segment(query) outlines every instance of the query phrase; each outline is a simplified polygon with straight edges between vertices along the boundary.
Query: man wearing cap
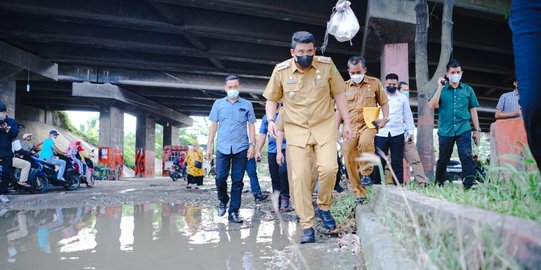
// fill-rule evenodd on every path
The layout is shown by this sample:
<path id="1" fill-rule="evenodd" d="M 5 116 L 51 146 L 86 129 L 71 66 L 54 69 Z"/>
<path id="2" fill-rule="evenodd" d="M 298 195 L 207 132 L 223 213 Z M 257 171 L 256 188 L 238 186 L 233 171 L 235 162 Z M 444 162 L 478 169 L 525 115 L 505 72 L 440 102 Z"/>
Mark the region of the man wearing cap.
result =
<path id="1" fill-rule="evenodd" d="M 8 117 L 7 109 L 6 104 L 0 103 L 0 160 L 1 158 L 0 165 L 3 167 L 1 180 L 0 185 L 0 202 L 6 203 L 10 201 L 5 194 L 8 192 L 8 185 L 11 178 L 13 162 L 13 158 L 12 143 L 18 135 L 18 127 L 17 122 L 13 119 Z"/>
<path id="2" fill-rule="evenodd" d="M 66 161 L 54 158 L 54 151 L 61 154 L 66 155 L 66 153 L 62 151 L 56 146 L 55 141 L 59 134 L 56 130 L 51 130 L 47 139 L 43 143 L 39 158 L 51 164 L 59 166 L 59 169 L 57 173 L 57 180 L 65 180 L 63 175 L 66 167 Z"/>
<path id="3" fill-rule="evenodd" d="M 312 184 L 314 180 L 312 176 L 312 153 L 316 154 L 314 159 L 319 175 L 318 186 L 317 213 L 327 231 L 336 229 L 336 223 L 330 212 L 330 208 L 332 204 L 332 195 L 338 165 L 336 161 L 338 133 L 336 129 L 334 103 L 344 119 L 344 136 L 348 142 L 351 130 L 346 100 L 344 95 L 345 83 L 330 57 L 315 56 L 316 51 L 314 37 L 310 32 L 301 31 L 293 34 L 290 51 L 292 58 L 281 63 L 276 66 L 267 85 L 263 95 L 267 99 L 266 108 L 269 135 L 276 139 L 277 135 L 277 128 L 274 120 L 278 102 L 282 99 L 284 106 L 284 126 L 288 152 L 291 159 L 292 183 L 295 207 L 303 229 L 303 234 L 300 240 L 301 244 L 315 242 L 314 221 L 315 212 L 312 203 Z"/>

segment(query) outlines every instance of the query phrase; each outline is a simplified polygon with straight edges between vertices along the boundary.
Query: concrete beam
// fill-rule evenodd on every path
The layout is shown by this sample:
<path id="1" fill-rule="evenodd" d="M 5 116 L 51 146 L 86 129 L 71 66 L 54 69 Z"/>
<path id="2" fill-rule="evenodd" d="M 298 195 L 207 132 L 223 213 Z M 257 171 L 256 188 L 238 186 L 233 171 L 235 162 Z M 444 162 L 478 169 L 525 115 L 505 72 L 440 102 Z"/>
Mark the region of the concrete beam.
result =
<path id="1" fill-rule="evenodd" d="M 311 5 L 310 9 L 306 9 L 306 3 L 303 1 L 288 1 L 288 5 L 277 5 L 275 1 L 271 0 L 262 0 L 255 2 L 251 2 L 232 0 L 209 0 L 205 1 L 193 0 L 152 0 L 150 1 L 190 7 L 201 9 L 205 9 L 239 14 L 267 18 L 279 19 L 285 21 L 290 21 L 312 25 L 325 26 L 328 19 L 326 12 L 330 11 L 332 7 L 331 3 L 322 7 L 317 5 Z M 320 13 L 316 9 L 320 8 Z"/>
<path id="2" fill-rule="evenodd" d="M 0 61 L 31 71 L 31 72 L 50 79 L 57 80 L 58 76 L 58 65 L 45 60 L 39 56 L 29 53 L 11 45 L 7 43 L 0 41 Z"/>
<path id="3" fill-rule="evenodd" d="M 483 12 L 503 16 L 507 16 L 509 13 L 511 5 L 511 0 L 454 0 L 454 6 Z M 429 0 L 432 2 L 443 3 L 445 0 Z"/>
<path id="4" fill-rule="evenodd" d="M 168 120 L 173 123 L 191 125 L 193 124 L 193 120 L 189 117 L 170 108 L 121 88 L 115 85 L 109 84 L 73 83 L 72 90 L 72 96 L 83 97 L 105 99 L 126 104 L 137 108 Z"/>

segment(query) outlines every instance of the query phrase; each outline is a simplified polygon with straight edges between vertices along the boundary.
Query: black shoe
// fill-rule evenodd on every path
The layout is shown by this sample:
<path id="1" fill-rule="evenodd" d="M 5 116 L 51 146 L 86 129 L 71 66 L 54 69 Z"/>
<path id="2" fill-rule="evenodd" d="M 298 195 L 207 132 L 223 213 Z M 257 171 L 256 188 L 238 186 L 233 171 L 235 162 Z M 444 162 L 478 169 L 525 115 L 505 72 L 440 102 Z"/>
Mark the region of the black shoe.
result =
<path id="1" fill-rule="evenodd" d="M 310 243 L 314 243 L 315 241 L 315 232 L 313 228 L 303 229 L 303 234 L 300 239 L 300 244 Z"/>
<path id="2" fill-rule="evenodd" d="M 359 197 L 357 198 L 356 198 L 355 202 L 358 204 L 365 204 L 367 201 L 366 197 Z"/>
<path id="3" fill-rule="evenodd" d="M 218 216 L 220 216 L 220 217 L 225 215 L 226 211 L 226 209 L 227 205 L 224 203 L 220 203 L 220 205 L 218 207 Z"/>
<path id="4" fill-rule="evenodd" d="M 363 175 L 362 177 L 361 184 L 364 186 L 368 186 L 372 185 L 372 178 L 369 176 Z"/>
<path id="5" fill-rule="evenodd" d="M 264 200 L 268 198 L 268 194 L 264 194 L 260 193 L 256 195 L 254 195 L 254 198 L 257 203 L 258 202 L 264 201 Z"/>
<path id="6" fill-rule="evenodd" d="M 332 230 L 336 229 L 336 223 L 330 211 L 324 211 L 318 208 L 317 207 L 316 211 L 318 215 L 321 219 L 325 228 L 328 230 Z"/>
<path id="7" fill-rule="evenodd" d="M 336 185 L 334 189 L 336 191 L 339 193 L 343 192 L 344 190 L 344 188 L 339 185 Z"/>
<path id="8" fill-rule="evenodd" d="M 236 212 L 232 212 L 231 214 L 230 212 L 228 219 L 230 222 L 237 223 L 243 223 L 243 222 L 242 218 L 241 220 L 238 213 Z"/>

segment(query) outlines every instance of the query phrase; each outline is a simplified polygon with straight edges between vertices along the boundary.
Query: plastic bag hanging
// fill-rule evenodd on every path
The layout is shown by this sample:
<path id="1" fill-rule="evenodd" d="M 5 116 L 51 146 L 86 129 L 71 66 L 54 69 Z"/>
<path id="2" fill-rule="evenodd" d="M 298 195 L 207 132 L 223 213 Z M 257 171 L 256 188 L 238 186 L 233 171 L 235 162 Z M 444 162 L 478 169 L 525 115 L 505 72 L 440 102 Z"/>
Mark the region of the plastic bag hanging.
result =
<path id="1" fill-rule="evenodd" d="M 330 19 L 327 23 L 327 28 L 323 44 L 321 48 L 322 53 L 324 53 L 328 44 L 328 35 L 331 34 L 340 42 L 350 41 L 359 32 L 360 26 L 358 21 L 353 11 L 350 6 L 352 2 L 344 0 L 339 0 L 333 9 L 333 12 Z"/>

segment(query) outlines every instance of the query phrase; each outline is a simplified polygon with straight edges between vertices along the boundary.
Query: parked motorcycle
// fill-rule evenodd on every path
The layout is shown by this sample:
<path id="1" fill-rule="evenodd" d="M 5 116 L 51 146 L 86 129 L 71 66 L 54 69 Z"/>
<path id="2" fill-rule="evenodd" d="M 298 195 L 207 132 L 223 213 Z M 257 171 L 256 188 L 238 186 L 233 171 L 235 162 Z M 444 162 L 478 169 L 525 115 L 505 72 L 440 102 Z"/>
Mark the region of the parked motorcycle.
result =
<path id="1" fill-rule="evenodd" d="M 64 177 L 65 181 L 59 180 L 57 178 L 57 172 L 55 166 L 46 162 L 42 160 L 38 159 L 37 160 L 43 167 L 43 169 L 47 176 L 49 183 L 54 186 L 63 186 L 66 190 L 70 191 L 78 189 L 80 187 L 81 177 L 77 170 L 75 169 L 74 165 L 68 157 L 59 154 L 58 157 L 66 162 L 66 168 L 64 173 Z"/>
<path id="2" fill-rule="evenodd" d="M 169 175 L 170 176 L 172 180 L 176 182 L 178 179 L 182 179 L 185 181 L 187 181 L 187 174 L 185 169 L 183 168 L 181 168 L 177 165 L 172 163 Z"/>

